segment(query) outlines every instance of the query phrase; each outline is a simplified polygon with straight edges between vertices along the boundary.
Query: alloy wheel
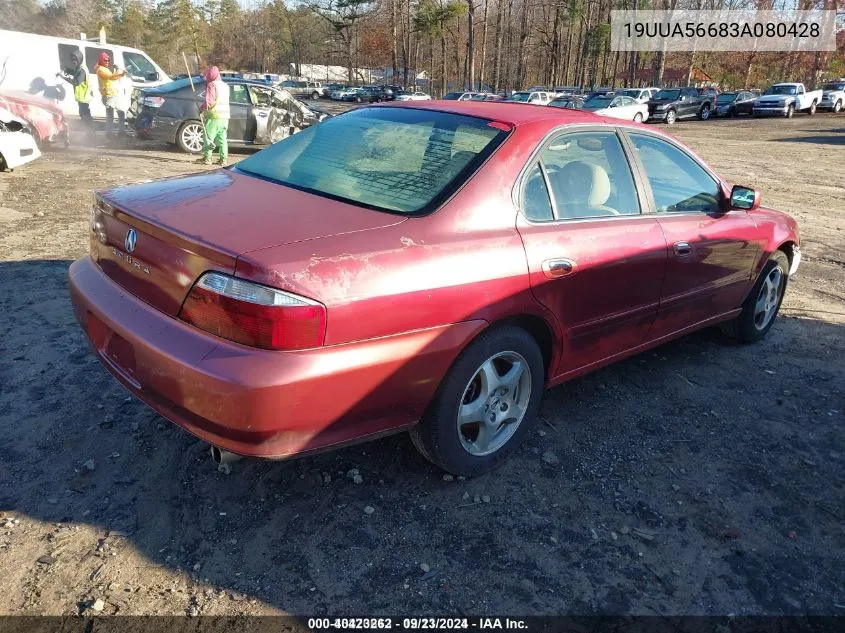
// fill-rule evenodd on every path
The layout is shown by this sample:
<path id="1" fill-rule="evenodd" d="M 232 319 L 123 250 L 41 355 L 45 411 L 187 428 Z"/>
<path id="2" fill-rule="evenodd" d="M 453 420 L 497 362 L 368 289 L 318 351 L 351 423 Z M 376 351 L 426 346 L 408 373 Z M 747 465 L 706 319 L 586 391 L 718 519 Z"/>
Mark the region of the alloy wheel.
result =
<path id="1" fill-rule="evenodd" d="M 784 288 L 784 274 L 780 266 L 774 266 L 766 277 L 758 295 L 755 305 L 754 312 L 754 325 L 759 330 L 764 330 L 769 324 L 776 314 Z"/>
<path id="2" fill-rule="evenodd" d="M 183 146 L 190 151 L 196 153 L 202 151 L 203 147 L 203 131 L 201 125 L 197 123 L 191 123 L 183 127 L 181 134 L 181 138 Z"/>
<path id="3" fill-rule="evenodd" d="M 674 124 L 676 119 L 676 114 L 674 110 L 671 110 L 667 113 L 666 118 L 666 123 L 670 125 Z"/>
<path id="4" fill-rule="evenodd" d="M 528 363 L 522 355 L 512 351 L 505 351 L 494 355 L 481 364 L 466 386 L 459 406 L 457 418 L 457 433 L 462 446 L 469 454 L 476 456 L 490 455 L 504 446 L 513 435 L 524 418 L 531 397 L 531 371 Z"/>

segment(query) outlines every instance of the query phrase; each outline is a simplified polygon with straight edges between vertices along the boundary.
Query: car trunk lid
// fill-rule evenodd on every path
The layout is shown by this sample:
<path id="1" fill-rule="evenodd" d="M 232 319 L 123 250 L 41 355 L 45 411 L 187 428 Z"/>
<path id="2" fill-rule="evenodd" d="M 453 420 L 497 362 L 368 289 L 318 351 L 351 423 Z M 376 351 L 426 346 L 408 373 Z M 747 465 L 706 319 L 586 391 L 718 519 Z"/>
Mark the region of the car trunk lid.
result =
<path id="1" fill-rule="evenodd" d="M 97 225 L 92 242 L 92 254 L 104 273 L 137 297 L 170 315 L 176 315 L 192 285 L 203 272 L 211 270 L 232 274 L 239 254 L 290 243 L 393 225 L 403 221 L 403 217 L 362 208 L 300 191 L 229 170 L 211 172 L 121 187 L 98 193 Z"/>

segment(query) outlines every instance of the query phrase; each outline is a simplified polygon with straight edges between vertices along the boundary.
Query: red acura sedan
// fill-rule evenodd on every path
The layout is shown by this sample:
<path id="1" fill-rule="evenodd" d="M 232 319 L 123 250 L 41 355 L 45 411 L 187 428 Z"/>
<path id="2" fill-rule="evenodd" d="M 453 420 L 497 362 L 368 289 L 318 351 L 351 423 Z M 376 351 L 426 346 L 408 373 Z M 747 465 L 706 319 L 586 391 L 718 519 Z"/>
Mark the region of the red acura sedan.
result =
<path id="1" fill-rule="evenodd" d="M 91 216 L 90 255 L 72 264 L 69 275 L 75 313 L 103 364 L 130 392 L 170 420 L 217 448 L 217 454 L 284 458 L 407 430 L 424 456 L 447 471 L 469 476 L 491 469 L 518 446 L 536 417 L 544 389 L 697 329 L 719 323 L 740 341 L 758 341 L 773 326 L 789 277 L 800 264 L 798 228 L 791 217 L 761 206 L 755 190 L 730 186 L 681 143 L 653 129 L 581 112 L 534 106 L 471 101 L 400 104 L 362 108 L 321 123 L 249 157 L 231 168 L 98 192 Z"/>

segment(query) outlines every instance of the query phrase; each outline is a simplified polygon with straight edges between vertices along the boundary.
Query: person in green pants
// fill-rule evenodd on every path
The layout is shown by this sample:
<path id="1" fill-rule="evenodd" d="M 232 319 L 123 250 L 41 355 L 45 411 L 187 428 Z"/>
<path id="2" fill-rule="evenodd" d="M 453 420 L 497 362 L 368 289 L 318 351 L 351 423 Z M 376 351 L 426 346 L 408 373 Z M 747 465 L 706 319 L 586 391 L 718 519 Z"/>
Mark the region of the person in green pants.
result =
<path id="1" fill-rule="evenodd" d="M 212 152 L 216 145 L 219 157 L 218 164 L 223 166 L 227 164 L 228 151 L 227 136 L 228 124 L 230 116 L 229 93 L 229 86 L 221 79 L 218 67 L 212 66 L 205 71 L 204 75 L 206 86 L 204 102 L 200 107 L 204 128 L 204 134 L 203 157 L 197 161 L 203 164 L 210 165 Z"/>

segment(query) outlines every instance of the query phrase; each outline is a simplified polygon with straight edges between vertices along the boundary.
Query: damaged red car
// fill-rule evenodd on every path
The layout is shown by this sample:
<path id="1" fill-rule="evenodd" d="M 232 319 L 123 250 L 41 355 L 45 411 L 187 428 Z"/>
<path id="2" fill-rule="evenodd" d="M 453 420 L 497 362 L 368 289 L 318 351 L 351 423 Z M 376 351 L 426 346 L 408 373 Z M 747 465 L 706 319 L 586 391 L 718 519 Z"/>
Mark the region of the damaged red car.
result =
<path id="1" fill-rule="evenodd" d="M 241 161 L 235 167 L 99 192 L 91 212 L 90 255 L 72 264 L 69 274 L 74 311 L 104 366 L 134 395 L 173 422 L 214 446 L 213 454 L 285 458 L 407 430 L 422 455 L 449 472 L 468 476 L 486 472 L 514 451 L 535 420 L 544 389 L 700 328 L 717 324 L 742 341 L 761 340 L 774 324 L 788 280 L 800 263 L 798 228 L 789 216 L 761 206 L 758 192 L 726 183 L 687 147 L 652 129 L 577 111 L 490 102 L 420 102 L 358 109 L 313 126 Z"/>

